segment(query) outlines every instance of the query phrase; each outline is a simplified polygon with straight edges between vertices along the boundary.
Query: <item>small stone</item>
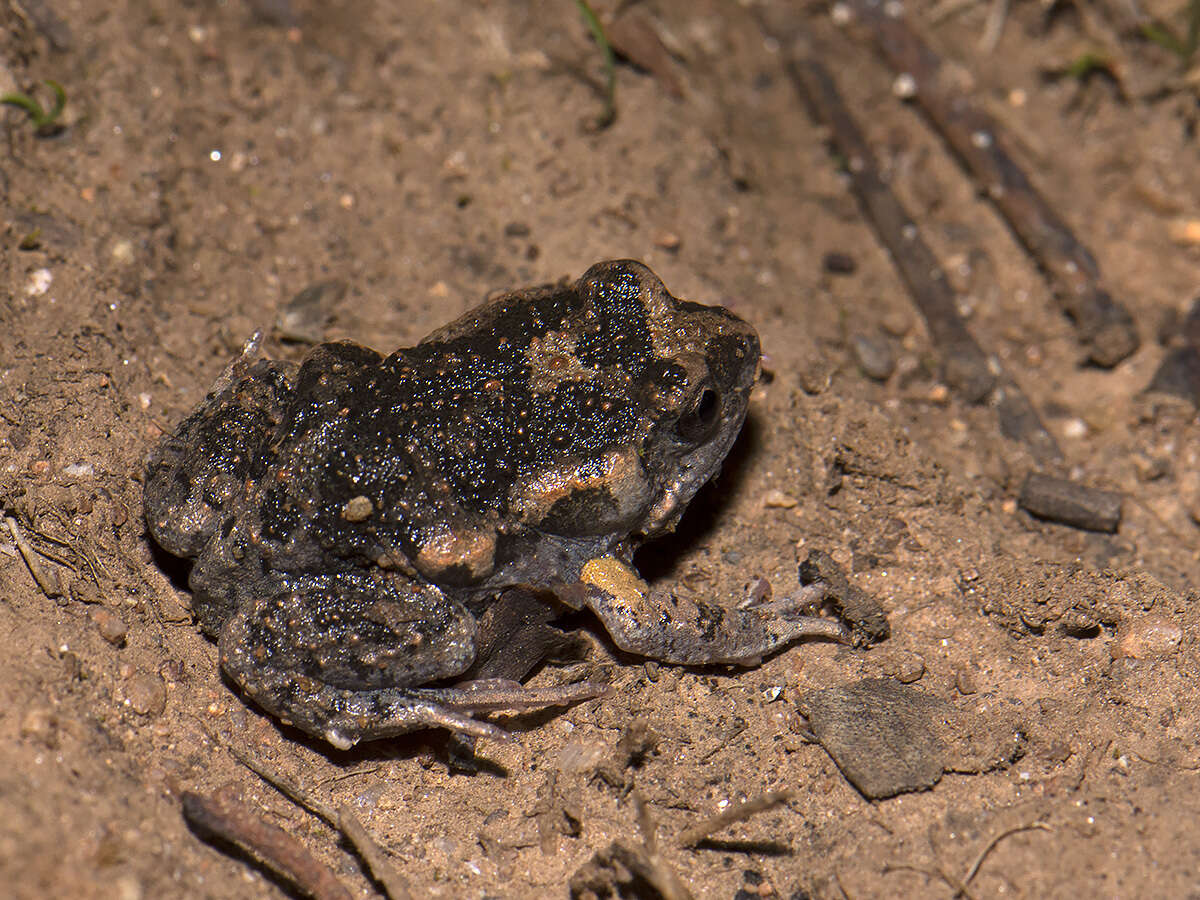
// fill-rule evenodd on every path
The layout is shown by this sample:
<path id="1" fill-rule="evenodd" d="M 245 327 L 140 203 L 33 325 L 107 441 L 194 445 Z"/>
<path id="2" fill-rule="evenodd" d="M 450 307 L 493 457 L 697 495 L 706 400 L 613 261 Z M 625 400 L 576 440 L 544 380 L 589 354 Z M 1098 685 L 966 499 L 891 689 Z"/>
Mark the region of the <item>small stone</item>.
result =
<path id="1" fill-rule="evenodd" d="M 1145 659 L 1167 655 L 1175 650 L 1183 640 L 1183 630 L 1176 622 L 1157 616 L 1145 616 L 1122 623 L 1118 630 L 1117 640 L 1112 647 L 1111 654 L 1114 659 L 1128 658 L 1137 659 Z"/>
<path id="2" fill-rule="evenodd" d="M 656 246 L 669 251 L 676 251 L 681 246 L 682 240 L 679 235 L 671 231 L 665 230 L 660 230 L 653 236 L 653 241 Z"/>
<path id="3" fill-rule="evenodd" d="M 848 780 L 869 799 L 878 799 L 930 787 L 941 778 L 949 749 L 935 724 L 954 711 L 941 700 L 912 688 L 904 687 L 889 679 L 868 679 L 856 683 L 811 693 L 803 697 L 800 704 L 809 721 L 811 730 Z"/>
<path id="4" fill-rule="evenodd" d="M 144 896 L 144 890 L 140 881 L 134 875 L 125 875 L 116 879 L 114 883 L 114 896 L 119 900 L 141 900 Z"/>
<path id="5" fill-rule="evenodd" d="M 1082 419 L 1077 417 L 1073 417 L 1066 420 L 1062 426 L 1062 432 L 1065 437 L 1078 440 L 1087 437 L 1089 433 L 1087 423 Z"/>
<path id="6" fill-rule="evenodd" d="M 846 275 L 853 274 L 857 268 L 856 260 L 846 252 L 833 251 L 825 254 L 822 263 L 826 272 L 833 274 Z"/>
<path id="7" fill-rule="evenodd" d="M 1156 480 L 1167 474 L 1170 470 L 1170 460 L 1164 456 L 1150 456 L 1139 453 L 1131 454 L 1131 460 L 1137 476 L 1140 481 L 1147 482 Z"/>
<path id="8" fill-rule="evenodd" d="M 915 654 L 905 654 L 899 662 L 895 677 L 902 684 L 911 684 L 921 679 L 925 672 L 925 665 L 923 659 Z"/>
<path id="9" fill-rule="evenodd" d="M 563 745 L 555 761 L 555 767 L 559 772 L 574 773 L 581 773 L 593 771 L 609 753 L 608 745 L 600 741 L 577 737 L 569 740 Z"/>
<path id="10" fill-rule="evenodd" d="M 29 297 L 41 296 L 48 292 L 54 276 L 48 268 L 39 268 L 31 273 L 26 284 L 25 292 Z"/>
<path id="11" fill-rule="evenodd" d="M 895 357 L 887 341 L 881 338 L 859 334 L 851 337 L 851 346 L 860 369 L 870 378 L 877 381 L 885 381 L 895 372 Z"/>
<path id="12" fill-rule="evenodd" d="M 1087 530 L 1115 533 L 1121 520 L 1123 499 L 1119 493 L 1089 487 L 1056 477 L 1034 472 L 1028 475 L 1023 484 L 1018 499 L 1021 508 L 1039 518 Z"/>
<path id="13" fill-rule="evenodd" d="M 880 326 L 886 334 L 899 338 L 905 336 L 910 330 L 912 326 L 912 319 L 907 313 L 901 310 L 892 310 L 885 314 L 880 321 Z"/>
<path id="14" fill-rule="evenodd" d="M 971 695 L 976 693 L 978 689 L 977 683 L 973 672 L 965 667 L 957 669 L 955 676 L 956 687 L 959 693 L 963 695 Z"/>
<path id="15" fill-rule="evenodd" d="M 351 522 L 360 522 L 369 518 L 374 510 L 372 502 L 369 498 L 363 495 L 359 495 L 350 499 L 345 505 L 341 513 L 342 518 Z"/>
<path id="16" fill-rule="evenodd" d="M 761 576 L 755 576 L 746 586 L 744 590 L 745 599 L 742 606 L 754 606 L 770 600 L 773 595 L 773 588 L 769 580 Z"/>
<path id="17" fill-rule="evenodd" d="M 902 684 L 910 684 L 919 680 L 925 674 L 925 667 L 924 660 L 917 654 L 905 651 L 896 651 L 883 661 L 882 668 L 884 674 L 893 677 Z"/>
<path id="18" fill-rule="evenodd" d="M 122 618 L 112 611 L 104 607 L 96 607 L 91 612 L 91 618 L 100 634 L 105 640 L 114 646 L 119 647 L 125 644 L 128 631 L 128 627 Z"/>
<path id="19" fill-rule="evenodd" d="M 814 357 L 805 357 L 797 368 L 796 372 L 802 391 L 811 396 L 820 395 L 831 387 L 834 368 L 824 357 L 816 356 Z"/>
<path id="20" fill-rule="evenodd" d="M 129 265 L 134 262 L 135 258 L 134 246 L 131 240 L 127 239 L 121 239 L 114 243 L 110 251 L 110 255 L 113 262 L 122 266 Z"/>
<path id="21" fill-rule="evenodd" d="M 763 507 L 770 508 L 790 509 L 796 507 L 798 503 L 797 499 L 778 490 L 770 490 L 765 493 L 763 497 Z"/>
<path id="22" fill-rule="evenodd" d="M 314 344 L 319 343 L 324 339 L 327 320 L 331 311 L 341 302 L 348 288 L 347 283 L 339 280 L 329 280 L 308 285 L 293 296 L 277 315 L 275 326 L 279 337 L 283 340 L 299 343 Z"/>
<path id="23" fill-rule="evenodd" d="M 1167 226 L 1167 233 L 1171 240 L 1181 245 L 1200 245 L 1200 219 L 1192 218 L 1179 218 L 1169 222 Z"/>
<path id="24" fill-rule="evenodd" d="M 139 715 L 150 716 L 157 716 L 165 710 L 167 695 L 165 681 L 157 674 L 138 673 L 132 676 L 126 685 L 125 694 L 127 704 Z"/>
<path id="25" fill-rule="evenodd" d="M 78 602 L 87 605 L 98 605 L 104 602 L 104 598 L 100 590 L 93 581 L 81 578 L 72 581 L 69 587 L 70 596 Z"/>

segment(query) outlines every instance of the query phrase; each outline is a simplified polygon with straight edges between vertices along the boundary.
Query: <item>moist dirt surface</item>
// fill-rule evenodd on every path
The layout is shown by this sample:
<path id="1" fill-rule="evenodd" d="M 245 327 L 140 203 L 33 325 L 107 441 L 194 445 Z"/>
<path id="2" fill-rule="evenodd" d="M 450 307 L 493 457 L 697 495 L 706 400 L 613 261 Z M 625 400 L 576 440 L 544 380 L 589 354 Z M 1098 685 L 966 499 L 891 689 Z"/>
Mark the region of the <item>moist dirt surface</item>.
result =
<path id="1" fill-rule="evenodd" d="M 786 72 L 787 48 L 764 38 L 750 2 L 638 3 L 625 13 L 616 82 L 616 121 L 603 128 L 604 59 L 573 2 L 118 2 L 19 0 L 0 9 L 0 92 L 25 91 L 52 106 L 47 78 L 64 86 L 66 110 L 39 135 L 24 110 L 5 104 L 0 115 L 0 501 L 43 577 L 39 588 L 7 524 L 0 535 L 0 884 L 20 898 L 281 897 L 296 890 L 248 858 L 199 839 L 180 813 L 184 792 L 231 798 L 300 841 L 357 898 L 379 889 L 337 834 L 241 766 L 229 749 L 265 762 L 328 804 L 350 807 L 418 897 L 552 897 L 587 891 L 704 898 L 953 897 L 963 885 L 972 897 L 1193 896 L 1200 862 L 1200 428 L 1187 402 L 1145 391 L 1200 283 L 1198 100 L 1179 58 L 1120 20 L 1126 4 L 1007 4 L 913 2 L 910 21 L 951 64 L 960 87 L 1002 124 L 1014 156 L 1098 260 L 1108 290 L 1132 312 L 1142 346 L 1112 370 L 1091 366 L 1043 276 L 863 38 L 820 5 L 774 5 L 833 74 L 895 189 L 949 273 L 972 333 L 1026 391 L 1064 452 L 1062 465 L 1045 466 L 1000 433 L 993 408 L 964 404 L 942 383 L 936 347 Z M 415 342 L 496 290 L 577 277 L 597 259 L 644 259 L 677 296 L 728 306 L 758 327 L 766 357 L 746 428 L 718 480 L 698 496 L 676 534 L 642 548 L 636 560 L 647 577 L 724 604 L 797 590 L 797 562 L 822 549 L 888 614 L 891 637 L 869 648 L 804 642 L 749 668 L 681 669 L 625 657 L 588 621 L 583 669 L 542 668 L 534 684 L 602 674 L 616 690 L 564 711 L 497 717 L 514 740 L 479 743 L 471 764 L 436 730 L 339 752 L 282 726 L 245 702 L 219 674 L 216 648 L 192 623 L 184 566 L 150 545 L 140 507 L 146 454 L 199 401 L 248 336 L 263 328 L 272 355 L 301 358 L 301 335 L 352 339 L 385 351 Z M 870 801 L 847 780 L 805 719 L 806 696 L 884 678 L 904 684 L 937 719 L 936 761 L 904 794 Z M 1117 533 L 1093 533 L 1030 518 L 1016 502 L 1028 472 L 1043 471 L 1122 495 Z M 680 836 L 736 803 L 787 796 L 685 848 Z M 621 859 L 643 858 L 650 831 L 654 864 L 677 882 L 630 883 Z M 1145 11 L 1186 35 L 1185 4 L 1147 3 Z"/>

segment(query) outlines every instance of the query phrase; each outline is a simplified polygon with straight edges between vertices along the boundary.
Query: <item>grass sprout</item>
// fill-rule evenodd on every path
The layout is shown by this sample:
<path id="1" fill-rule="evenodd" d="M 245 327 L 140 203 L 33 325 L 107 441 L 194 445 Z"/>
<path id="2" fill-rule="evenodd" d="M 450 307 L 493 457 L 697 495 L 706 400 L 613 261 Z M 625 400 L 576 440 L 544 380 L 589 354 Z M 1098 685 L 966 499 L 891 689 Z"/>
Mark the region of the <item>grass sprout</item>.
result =
<path id="1" fill-rule="evenodd" d="M 13 106 L 24 110 L 33 124 L 36 134 L 40 137 L 47 137 L 58 133 L 64 128 L 59 119 L 65 107 L 67 99 L 65 90 L 57 81 L 47 79 L 43 83 L 54 93 L 54 103 L 48 111 L 35 97 L 20 92 L 8 93 L 0 96 L 0 104 Z"/>

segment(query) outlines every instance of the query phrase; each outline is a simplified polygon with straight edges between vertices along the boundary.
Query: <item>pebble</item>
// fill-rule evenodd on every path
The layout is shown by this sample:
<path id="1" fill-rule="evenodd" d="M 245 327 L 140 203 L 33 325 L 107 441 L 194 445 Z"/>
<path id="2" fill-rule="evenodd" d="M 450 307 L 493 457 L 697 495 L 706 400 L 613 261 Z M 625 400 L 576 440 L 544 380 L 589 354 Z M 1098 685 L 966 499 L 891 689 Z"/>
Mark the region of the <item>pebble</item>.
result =
<path id="1" fill-rule="evenodd" d="M 609 751 L 607 745 L 600 741 L 581 738 L 573 738 L 563 745 L 555 762 L 555 767 L 558 771 L 570 773 L 580 773 L 592 771 L 605 758 Z"/>
<path id="2" fill-rule="evenodd" d="M 1143 659 L 1166 655 L 1174 651 L 1183 640 L 1183 629 L 1175 622 L 1165 618 L 1156 616 L 1145 616 L 1122 623 L 1118 630 L 1117 641 L 1112 645 L 1111 654 L 1114 659 L 1128 658 Z"/>
<path id="3" fill-rule="evenodd" d="M 138 673 L 130 678 L 125 689 L 126 702 L 138 715 L 157 716 L 165 710 L 167 695 L 165 681 L 157 674 Z"/>
<path id="4" fill-rule="evenodd" d="M 893 677 L 902 684 L 911 684 L 921 679 L 925 672 L 925 664 L 922 657 L 914 653 L 906 651 L 896 651 L 884 660 L 882 668 L 884 674 Z"/>
<path id="5" fill-rule="evenodd" d="M 764 507 L 771 508 L 790 509 L 796 507 L 798 503 L 797 499 L 785 493 L 778 490 L 769 490 L 764 494 L 762 502 Z"/>
<path id="6" fill-rule="evenodd" d="M 1121 521 L 1123 499 L 1119 493 L 1097 489 L 1056 477 L 1034 472 L 1028 475 L 1023 483 L 1018 500 L 1019 506 L 1036 517 L 1086 530 L 1115 533 Z"/>
<path id="7" fill-rule="evenodd" d="M 832 274 L 848 275 L 854 273 L 857 268 L 857 263 L 853 256 L 843 252 L 833 251 L 825 254 L 822 263 L 825 271 Z"/>
<path id="8" fill-rule="evenodd" d="M 806 694 L 801 701 L 801 709 L 808 717 L 811 731 L 849 781 L 868 799 L 878 799 L 930 787 L 941 778 L 949 751 L 937 727 L 938 720 L 945 720 L 952 709 L 937 698 L 887 679 L 866 679 L 859 682 Z"/>
<path id="9" fill-rule="evenodd" d="M 1144 482 L 1154 481 L 1168 474 L 1170 470 L 1170 460 L 1165 456 L 1152 456 L 1140 453 L 1133 453 L 1130 458 L 1138 479 Z"/>
<path id="10" fill-rule="evenodd" d="M 329 280 L 308 285 L 293 296 L 279 312 L 275 324 L 279 335 L 283 340 L 313 344 L 321 342 L 324 338 L 326 324 L 329 313 L 343 298 L 348 288 L 347 283 L 339 280 Z"/>
<path id="11" fill-rule="evenodd" d="M 26 284 L 25 293 L 31 297 L 40 296 L 47 293 L 53 280 L 53 276 L 50 270 L 45 268 L 40 268 L 31 273 Z"/>
<path id="12" fill-rule="evenodd" d="M 663 249 L 670 251 L 677 251 L 681 245 L 682 241 L 679 235 L 671 231 L 665 230 L 661 230 L 656 232 L 652 239 L 655 245 Z"/>
<path id="13" fill-rule="evenodd" d="M 128 632 L 128 627 L 122 618 L 112 611 L 104 607 L 99 607 L 91 610 L 91 618 L 100 634 L 105 640 L 114 646 L 119 647 L 125 643 Z"/>
<path id="14" fill-rule="evenodd" d="M 851 346 L 858 364 L 866 376 L 877 381 L 885 381 L 895 372 L 895 358 L 890 346 L 883 338 L 857 334 L 851 337 Z"/>
<path id="15" fill-rule="evenodd" d="M 912 326 L 912 319 L 907 313 L 901 310 L 891 310 L 884 315 L 880 321 L 881 328 L 888 334 L 896 338 L 904 337 L 910 330 Z"/>

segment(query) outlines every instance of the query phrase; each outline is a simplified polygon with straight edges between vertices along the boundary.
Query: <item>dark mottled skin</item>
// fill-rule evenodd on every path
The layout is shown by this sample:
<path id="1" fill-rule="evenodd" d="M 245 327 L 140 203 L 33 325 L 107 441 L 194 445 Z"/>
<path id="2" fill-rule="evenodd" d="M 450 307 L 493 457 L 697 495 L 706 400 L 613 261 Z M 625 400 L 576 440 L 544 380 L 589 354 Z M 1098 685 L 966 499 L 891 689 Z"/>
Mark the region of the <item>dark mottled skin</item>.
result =
<path id="1" fill-rule="evenodd" d="M 751 662 L 800 635 L 832 631 L 779 607 L 736 610 L 677 602 L 670 594 L 651 590 L 623 563 L 634 543 L 671 529 L 696 490 L 716 472 L 741 427 L 759 362 L 758 337 L 749 325 L 723 309 L 679 301 L 641 263 L 620 261 L 597 264 L 574 287 L 548 286 L 501 295 L 420 342 L 386 357 L 350 342 L 318 345 L 300 365 L 263 359 L 256 342 L 222 376 L 207 399 L 152 454 L 145 490 L 146 517 L 154 540 L 173 554 L 196 559 L 189 578 L 199 622 L 220 644 L 222 666 L 247 694 L 270 712 L 340 747 L 433 725 L 482 736 L 499 732 L 471 715 L 495 708 L 526 708 L 573 702 L 599 693 L 594 683 L 538 690 L 498 680 L 437 687 L 468 670 L 476 660 L 478 616 L 502 590 L 518 586 L 553 592 L 568 606 L 592 608 L 621 648 L 671 662 Z"/>

